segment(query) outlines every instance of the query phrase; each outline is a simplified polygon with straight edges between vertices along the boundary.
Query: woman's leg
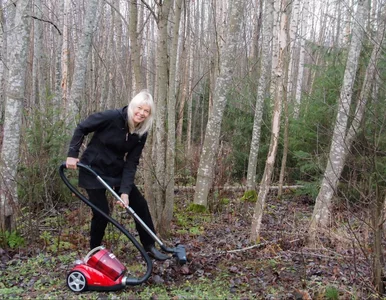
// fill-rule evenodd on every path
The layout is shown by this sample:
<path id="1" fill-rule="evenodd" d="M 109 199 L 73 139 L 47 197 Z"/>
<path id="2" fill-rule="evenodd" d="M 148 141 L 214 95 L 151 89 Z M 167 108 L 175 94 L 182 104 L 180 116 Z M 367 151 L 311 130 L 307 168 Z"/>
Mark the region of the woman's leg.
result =
<path id="1" fill-rule="evenodd" d="M 134 184 L 129 197 L 129 205 L 151 230 L 155 233 L 155 230 L 147 202 L 138 189 Z M 140 240 L 145 249 L 153 245 L 154 245 L 154 241 L 152 237 L 146 232 L 138 222 L 136 222 L 136 228 L 138 232 Z"/>
<path id="2" fill-rule="evenodd" d="M 90 238 L 90 249 L 94 248 L 101 245 L 102 241 L 108 222 L 106 218 L 92 208 L 93 216 L 91 221 Z M 110 213 L 108 203 L 106 196 L 106 189 L 87 189 L 88 196 L 91 203 L 92 203 L 100 209 L 105 213 L 108 214 Z"/>

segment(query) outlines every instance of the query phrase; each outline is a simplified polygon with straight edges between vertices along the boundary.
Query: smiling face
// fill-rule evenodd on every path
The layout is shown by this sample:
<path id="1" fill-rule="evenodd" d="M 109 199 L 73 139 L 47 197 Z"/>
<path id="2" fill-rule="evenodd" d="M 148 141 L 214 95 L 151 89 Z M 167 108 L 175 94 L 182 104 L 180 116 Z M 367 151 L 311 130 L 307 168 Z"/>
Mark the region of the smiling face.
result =
<path id="1" fill-rule="evenodd" d="M 140 123 L 146 120 L 147 116 L 148 118 L 151 112 L 151 108 L 150 105 L 145 104 L 141 104 L 133 108 L 133 120 L 134 126 L 136 126 Z"/>

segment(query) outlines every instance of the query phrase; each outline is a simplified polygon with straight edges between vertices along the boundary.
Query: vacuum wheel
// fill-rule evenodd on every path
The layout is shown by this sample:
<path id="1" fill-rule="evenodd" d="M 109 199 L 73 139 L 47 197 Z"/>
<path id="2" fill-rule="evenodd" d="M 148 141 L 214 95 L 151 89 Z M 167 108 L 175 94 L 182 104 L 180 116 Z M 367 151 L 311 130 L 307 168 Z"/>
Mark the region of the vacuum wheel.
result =
<path id="1" fill-rule="evenodd" d="M 86 290 L 87 288 L 87 283 L 86 278 L 83 273 L 82 273 L 78 271 L 73 271 L 69 273 L 67 277 L 67 286 L 74 292 L 82 292 Z"/>

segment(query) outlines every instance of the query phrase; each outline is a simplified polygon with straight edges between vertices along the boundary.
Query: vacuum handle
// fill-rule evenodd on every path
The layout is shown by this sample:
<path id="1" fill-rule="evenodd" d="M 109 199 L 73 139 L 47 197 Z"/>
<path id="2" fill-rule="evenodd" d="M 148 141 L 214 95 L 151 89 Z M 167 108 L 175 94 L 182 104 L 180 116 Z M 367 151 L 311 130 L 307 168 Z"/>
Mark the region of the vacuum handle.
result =
<path id="1" fill-rule="evenodd" d="M 94 248 L 88 252 L 84 259 L 84 262 L 87 263 L 89 259 L 92 255 L 100 250 L 105 249 L 105 247 L 103 246 L 99 246 L 95 248 Z"/>
<path id="2" fill-rule="evenodd" d="M 155 241 L 156 241 L 164 250 L 165 246 L 163 243 L 157 236 L 147 225 L 135 212 L 130 206 L 126 205 L 124 201 L 121 198 L 115 191 L 115 190 L 108 185 L 95 171 L 88 166 L 82 163 L 78 162 L 77 165 L 79 167 L 85 169 L 89 172 L 93 174 L 100 183 L 108 190 L 109 190 L 116 200 L 123 204 L 124 207 L 128 213 L 134 217 L 134 218 Z M 66 168 L 66 164 L 64 162 L 62 166 L 62 167 Z"/>

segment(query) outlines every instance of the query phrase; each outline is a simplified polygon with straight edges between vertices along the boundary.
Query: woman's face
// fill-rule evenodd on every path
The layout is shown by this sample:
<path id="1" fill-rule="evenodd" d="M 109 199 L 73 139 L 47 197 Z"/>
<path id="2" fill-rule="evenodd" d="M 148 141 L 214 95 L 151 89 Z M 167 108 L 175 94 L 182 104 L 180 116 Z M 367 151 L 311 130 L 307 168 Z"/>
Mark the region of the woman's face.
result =
<path id="1" fill-rule="evenodd" d="M 151 111 L 151 107 L 149 105 L 145 104 L 141 104 L 137 106 L 136 106 L 133 111 L 134 116 L 133 117 L 133 122 L 136 127 L 139 123 L 140 123 L 146 120 L 146 118 L 150 115 Z"/>

